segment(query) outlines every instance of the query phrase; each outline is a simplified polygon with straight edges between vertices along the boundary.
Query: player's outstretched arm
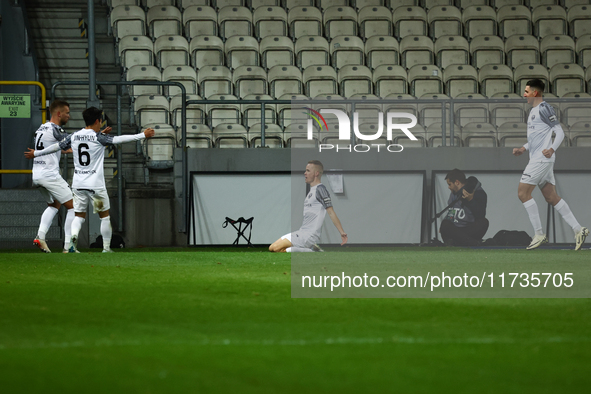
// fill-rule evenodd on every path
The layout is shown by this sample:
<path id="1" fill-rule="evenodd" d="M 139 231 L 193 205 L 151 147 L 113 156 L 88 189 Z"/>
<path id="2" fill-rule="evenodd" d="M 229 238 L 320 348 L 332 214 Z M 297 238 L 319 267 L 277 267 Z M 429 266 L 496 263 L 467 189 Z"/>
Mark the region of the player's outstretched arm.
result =
<path id="1" fill-rule="evenodd" d="M 344 231 L 342 227 L 341 223 L 334 210 L 332 206 L 326 209 L 326 210 L 333 223 L 339 232 L 340 233 L 342 242 L 341 241 L 341 246 L 347 243 L 348 241 L 348 237 L 346 233 Z"/>
<path id="2" fill-rule="evenodd" d="M 27 159 L 32 159 L 35 157 L 42 156 L 56 152 L 60 150 L 61 150 L 59 142 L 54 144 L 42 150 L 35 150 L 28 148 L 25 152 L 24 154 Z"/>
<path id="3" fill-rule="evenodd" d="M 513 155 L 518 156 L 519 156 L 526 151 L 526 147 L 524 146 L 520 148 L 513 148 Z"/>
<path id="4" fill-rule="evenodd" d="M 104 145 L 114 144 L 119 144 L 141 140 L 153 137 L 155 133 L 154 129 L 150 128 L 144 129 L 144 131 L 134 135 L 126 135 L 111 137 L 106 135 L 100 138 L 101 134 L 99 134 L 99 141 Z"/>

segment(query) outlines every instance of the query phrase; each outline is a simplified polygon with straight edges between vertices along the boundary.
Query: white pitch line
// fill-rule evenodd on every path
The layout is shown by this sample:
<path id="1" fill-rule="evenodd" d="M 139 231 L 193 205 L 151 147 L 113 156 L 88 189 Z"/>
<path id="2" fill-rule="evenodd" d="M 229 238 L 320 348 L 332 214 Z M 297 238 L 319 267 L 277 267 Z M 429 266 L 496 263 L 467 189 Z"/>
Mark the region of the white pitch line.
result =
<path id="1" fill-rule="evenodd" d="M 199 346 L 299 346 L 322 345 L 360 345 L 383 344 L 419 344 L 437 345 L 454 344 L 458 345 L 471 344 L 489 345 L 494 344 L 519 344 L 523 345 L 538 344 L 572 343 L 591 342 L 591 338 L 585 337 L 557 337 L 520 339 L 512 338 L 479 337 L 471 338 L 444 338 L 410 337 L 370 338 L 344 338 L 332 338 L 309 340 L 311 339 L 273 340 L 209 339 L 200 340 L 150 341 L 131 340 L 127 341 L 114 341 L 106 339 L 90 342 L 79 341 L 69 342 L 55 342 L 31 344 L 11 345 L 0 344 L 0 350 L 14 350 L 76 348 L 94 348 L 124 346 L 178 345 Z"/>

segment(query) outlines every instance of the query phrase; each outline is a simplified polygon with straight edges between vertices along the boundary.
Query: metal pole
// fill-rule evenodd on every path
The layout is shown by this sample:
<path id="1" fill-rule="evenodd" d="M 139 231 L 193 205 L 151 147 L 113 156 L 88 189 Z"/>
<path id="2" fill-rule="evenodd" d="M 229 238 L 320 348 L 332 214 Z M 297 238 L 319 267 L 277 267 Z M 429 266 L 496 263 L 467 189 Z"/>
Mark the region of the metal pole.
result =
<path id="1" fill-rule="evenodd" d="M 265 113 L 266 109 L 265 107 L 265 103 L 264 100 L 261 104 L 261 146 L 262 148 L 266 147 L 265 126 L 266 115 Z"/>
<path id="2" fill-rule="evenodd" d="M 446 146 L 446 101 L 442 101 L 442 146 Z"/>
<path id="3" fill-rule="evenodd" d="M 187 194 L 187 189 L 189 180 L 188 171 L 187 149 L 186 132 L 186 114 L 187 98 L 186 89 L 184 85 L 177 83 L 181 89 L 182 95 L 181 118 L 182 148 L 182 212 L 183 216 L 181 222 L 181 227 L 178 232 L 186 233 L 188 230 L 188 223 L 189 219 L 187 211 L 187 207 L 189 202 L 189 197 Z"/>
<path id="4" fill-rule="evenodd" d="M 95 28 L 94 5 L 94 0 L 88 0 L 88 51 L 89 73 L 89 98 L 87 102 L 87 107 L 93 106 L 98 108 L 100 105 L 99 101 L 96 95 L 96 66 L 95 43 Z"/>
<path id="5" fill-rule="evenodd" d="M 117 152 L 117 178 L 118 200 L 119 220 L 118 227 L 118 231 L 121 232 L 123 231 L 124 216 L 123 215 L 123 196 L 122 167 L 122 149 L 118 147 Z M 121 92 L 121 85 L 117 85 L 117 135 L 120 136 L 121 134 L 122 119 Z"/>
<path id="6" fill-rule="evenodd" d="M 453 99 L 451 100 L 450 101 L 450 146 L 454 146 L 455 142 L 454 133 L 454 104 Z"/>
<path id="7" fill-rule="evenodd" d="M 352 147 L 354 147 L 356 142 L 354 130 L 354 122 L 352 122 L 351 125 L 350 133 L 351 139 L 350 138 L 351 146 Z M 351 113 L 353 116 L 354 119 L 355 109 L 355 102 L 351 103 Z"/>

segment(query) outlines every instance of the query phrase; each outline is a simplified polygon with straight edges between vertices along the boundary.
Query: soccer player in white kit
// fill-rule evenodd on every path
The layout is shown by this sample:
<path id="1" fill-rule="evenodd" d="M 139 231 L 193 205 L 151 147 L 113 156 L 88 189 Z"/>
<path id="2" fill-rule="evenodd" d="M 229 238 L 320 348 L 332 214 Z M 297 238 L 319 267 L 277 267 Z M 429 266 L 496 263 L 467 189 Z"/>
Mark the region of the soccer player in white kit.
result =
<path id="1" fill-rule="evenodd" d="M 65 234 L 64 253 L 68 251 L 70 244 L 70 234 L 71 224 L 74 217 L 73 197 L 70 187 L 60 174 L 59 164 L 62 152 L 58 150 L 52 154 L 34 160 L 32 172 L 33 185 L 37 187 L 45 198 L 48 206 L 42 215 L 37 235 L 33 242 L 40 250 L 46 253 L 51 253 L 45 239 L 48 230 L 61 205 L 65 206 L 67 211 L 64 229 Z M 39 127 L 35 134 L 34 145 L 36 150 L 41 150 L 66 138 L 67 134 L 62 128 L 68 121 L 70 117 L 69 103 L 62 100 L 54 100 L 50 106 L 51 119 Z"/>
<path id="2" fill-rule="evenodd" d="M 327 212 L 335 226 L 341 235 L 341 246 L 348 242 L 348 238 L 333 208 L 330 196 L 327 189 L 321 182 L 321 178 L 323 171 L 323 166 L 320 161 L 314 160 L 308 163 L 304 174 L 306 183 L 310 185 L 310 190 L 307 195 L 304 202 L 304 217 L 302 225 L 300 229 L 292 233 L 283 236 L 268 247 L 271 252 L 311 252 L 322 250 L 315 244 L 320 240 L 321 229 Z"/>
<path id="3" fill-rule="evenodd" d="M 555 160 L 555 152 L 562 143 L 565 134 L 559 123 L 553 107 L 543 101 L 542 95 L 545 88 L 544 82 L 538 79 L 534 79 L 527 82 L 525 89 L 524 96 L 533 107 L 529 115 L 527 125 L 527 142 L 522 148 L 513 148 L 513 153 L 516 157 L 529 150 L 530 160 L 523 173 L 518 188 L 518 195 L 528 213 L 531 223 L 535 230 L 535 234 L 530 244 L 526 249 L 530 250 L 536 248 L 544 243 L 548 242 L 543 230 L 537 205 L 531 195 L 537 184 L 541 190 L 547 202 L 553 205 L 563 218 L 572 228 L 575 234 L 575 250 L 579 250 L 584 242 L 589 230 L 578 223 L 565 200 L 560 198 L 556 193 L 553 169 Z M 553 131 L 556 136 L 552 143 L 552 135 Z"/>
<path id="4" fill-rule="evenodd" d="M 77 243 L 80 230 L 85 220 L 87 207 L 91 201 L 95 212 L 101 219 L 100 231 L 103 238 L 103 253 L 111 252 L 110 245 L 112 234 L 109 212 L 110 206 L 109 199 L 104 179 L 104 152 L 106 146 L 141 140 L 155 135 L 154 129 L 149 128 L 135 135 L 113 136 L 101 133 L 100 128 L 102 121 L 102 111 L 95 107 L 90 107 L 83 112 L 83 118 L 88 126 L 70 135 L 66 139 L 43 150 L 34 152 L 35 157 L 45 155 L 61 149 L 72 148 L 75 169 L 72 185 L 74 197 L 74 205 L 75 217 L 72 223 L 72 233 L 69 253 L 77 253 Z"/>

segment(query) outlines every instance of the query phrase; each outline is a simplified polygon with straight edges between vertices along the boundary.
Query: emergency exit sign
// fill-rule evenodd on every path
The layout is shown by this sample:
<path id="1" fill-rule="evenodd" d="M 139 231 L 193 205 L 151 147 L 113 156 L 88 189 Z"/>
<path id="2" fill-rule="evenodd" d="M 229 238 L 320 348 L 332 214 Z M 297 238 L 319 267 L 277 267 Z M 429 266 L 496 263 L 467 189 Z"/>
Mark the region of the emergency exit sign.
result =
<path id="1" fill-rule="evenodd" d="M 0 118 L 31 118 L 31 105 L 30 94 L 0 94 Z"/>

